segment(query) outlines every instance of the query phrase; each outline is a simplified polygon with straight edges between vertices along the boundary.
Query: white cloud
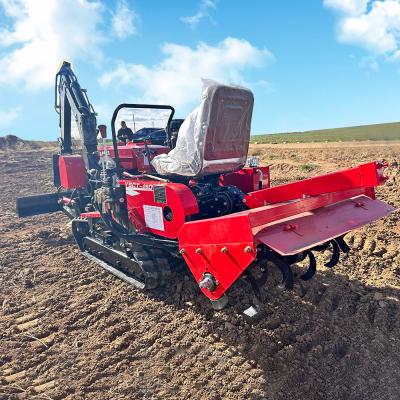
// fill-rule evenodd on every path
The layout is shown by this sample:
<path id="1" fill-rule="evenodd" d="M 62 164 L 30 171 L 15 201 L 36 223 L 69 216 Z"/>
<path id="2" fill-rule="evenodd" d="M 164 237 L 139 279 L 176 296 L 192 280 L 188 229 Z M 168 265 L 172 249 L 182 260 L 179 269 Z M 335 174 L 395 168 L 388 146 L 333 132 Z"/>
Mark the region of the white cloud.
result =
<path id="1" fill-rule="evenodd" d="M 376 0 L 363 1 L 325 0 L 324 5 L 337 9 L 343 13 L 339 21 L 338 28 L 338 38 L 341 42 L 358 45 L 366 50 L 376 56 L 384 56 L 387 58 L 395 58 L 399 57 L 400 39 L 400 0 L 384 0 L 380 1 Z"/>
<path id="2" fill-rule="evenodd" d="M 324 5 L 331 8 L 335 9 L 343 13 L 351 15 L 359 15 L 364 13 L 367 9 L 367 5 L 370 0 L 324 0 Z"/>
<path id="3" fill-rule="evenodd" d="M 20 112 L 20 108 L 17 107 L 6 111 L 0 111 L 0 126 L 6 126 L 11 124 L 18 116 Z"/>
<path id="4" fill-rule="evenodd" d="M 0 8 L 9 24 L 0 26 L 0 85 L 16 84 L 22 84 L 30 89 L 46 88 L 53 85 L 56 71 L 63 60 L 73 61 L 82 60 L 89 60 L 95 63 L 103 59 L 102 46 L 106 41 L 106 29 L 111 24 L 116 38 L 123 38 L 136 32 L 137 15 L 128 5 L 125 0 L 119 0 L 115 12 L 108 12 L 105 3 L 101 0 L 48 0 L 44 1 L 34 0 L 0 0 Z"/>
<path id="5" fill-rule="evenodd" d="M 129 8 L 129 6 L 125 0 L 119 0 L 117 4 L 116 10 L 112 17 L 112 24 L 113 30 L 115 34 L 119 39 L 123 39 L 129 36 L 137 33 L 137 28 L 138 16 L 135 11 Z"/>
<path id="6" fill-rule="evenodd" d="M 216 8 L 217 0 L 201 0 L 201 2 L 198 10 L 196 14 L 189 16 L 181 17 L 181 21 L 189 25 L 192 29 L 196 28 L 199 23 L 200 23 L 202 19 L 206 18 L 210 18 L 210 12 L 211 10 Z"/>
<path id="7" fill-rule="evenodd" d="M 0 4 L 3 8 L 5 13 L 12 21 L 12 27 L 0 31 L 0 84 L 23 81 L 28 88 L 38 88 L 52 85 L 57 68 L 63 60 L 73 60 L 86 57 L 98 57 L 98 45 L 104 40 L 98 29 L 101 19 L 103 6 L 100 2 L 83 0 L 49 0 L 45 3 L 35 0 L 0 0 Z"/>
<path id="8" fill-rule="evenodd" d="M 165 44 L 162 49 L 165 56 L 163 60 L 157 65 L 150 67 L 140 64 L 128 64 L 121 61 L 115 69 L 103 74 L 100 79 L 101 85 L 131 85 L 138 88 L 143 95 L 142 100 L 157 103 L 167 103 L 182 109 L 200 98 L 201 84 L 201 78 L 208 78 L 223 82 L 230 82 L 238 84 L 245 84 L 243 72 L 249 68 L 261 67 L 267 62 L 273 59 L 272 53 L 266 49 L 258 49 L 245 40 L 228 37 L 216 46 L 210 46 L 204 43 L 199 43 L 196 48 L 174 44 Z"/>

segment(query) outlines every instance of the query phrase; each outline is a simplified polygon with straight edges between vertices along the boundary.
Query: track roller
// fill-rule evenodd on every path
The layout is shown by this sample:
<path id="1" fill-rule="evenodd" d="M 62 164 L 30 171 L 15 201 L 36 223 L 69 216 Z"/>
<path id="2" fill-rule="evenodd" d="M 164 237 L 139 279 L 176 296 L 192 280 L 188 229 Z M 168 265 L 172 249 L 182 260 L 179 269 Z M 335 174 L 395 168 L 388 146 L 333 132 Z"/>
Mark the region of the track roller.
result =
<path id="1" fill-rule="evenodd" d="M 137 244 L 132 244 L 130 250 L 134 258 L 138 264 L 141 270 L 141 277 L 138 279 L 142 280 L 145 285 L 145 289 L 154 289 L 167 283 L 171 273 L 167 258 L 167 253 L 160 249 L 155 249 L 149 250 L 145 247 Z"/>

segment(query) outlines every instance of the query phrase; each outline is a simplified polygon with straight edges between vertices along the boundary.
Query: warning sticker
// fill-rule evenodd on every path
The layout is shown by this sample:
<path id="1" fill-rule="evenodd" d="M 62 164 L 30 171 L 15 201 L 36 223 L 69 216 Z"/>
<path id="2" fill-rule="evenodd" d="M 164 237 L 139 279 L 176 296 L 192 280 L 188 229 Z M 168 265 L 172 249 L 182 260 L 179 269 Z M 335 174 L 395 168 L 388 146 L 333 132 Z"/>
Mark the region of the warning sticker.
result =
<path id="1" fill-rule="evenodd" d="M 161 230 L 159 231 L 164 231 L 164 227 L 163 216 L 162 207 L 152 206 L 148 205 L 144 205 L 143 207 L 144 211 L 144 215 L 146 226 L 152 229 Z"/>

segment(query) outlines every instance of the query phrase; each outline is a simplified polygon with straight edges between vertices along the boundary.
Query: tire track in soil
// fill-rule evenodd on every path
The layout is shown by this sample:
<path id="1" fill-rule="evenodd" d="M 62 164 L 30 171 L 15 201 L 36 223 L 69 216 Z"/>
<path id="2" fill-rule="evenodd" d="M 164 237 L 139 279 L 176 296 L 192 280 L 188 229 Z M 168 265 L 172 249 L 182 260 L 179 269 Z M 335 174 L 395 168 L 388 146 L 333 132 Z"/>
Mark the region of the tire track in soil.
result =
<path id="1" fill-rule="evenodd" d="M 46 376 L 42 376 L 37 372 L 41 362 L 34 358 L 20 360 L 12 365 L 6 361 L 0 368 L 0 394 L 20 398 L 33 398 L 37 396 L 45 398 L 56 385 L 56 381 Z M 54 342 L 56 334 L 53 329 L 46 328 L 45 319 L 45 310 L 41 311 L 35 311 L 36 307 L 36 303 L 31 303 L 23 308 L 19 308 L 18 311 L 9 313 L 7 316 L 11 322 L 9 331 L 12 332 L 12 348 L 20 346 L 21 350 L 39 354 L 50 348 Z"/>

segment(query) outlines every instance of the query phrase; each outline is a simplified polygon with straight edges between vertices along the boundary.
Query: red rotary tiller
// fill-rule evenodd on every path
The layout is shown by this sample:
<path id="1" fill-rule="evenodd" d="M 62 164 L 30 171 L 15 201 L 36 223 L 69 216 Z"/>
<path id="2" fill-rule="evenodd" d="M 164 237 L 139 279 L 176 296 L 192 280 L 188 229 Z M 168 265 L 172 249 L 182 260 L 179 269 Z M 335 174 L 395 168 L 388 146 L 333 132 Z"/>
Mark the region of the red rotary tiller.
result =
<path id="1" fill-rule="evenodd" d="M 265 282 L 266 265 L 274 264 L 281 270 L 286 288 L 294 286 L 291 265 L 307 259 L 309 266 L 300 279 L 307 280 L 313 277 L 317 268 L 314 252 L 331 250 L 332 257 L 324 266 L 331 268 L 338 262 L 340 253 L 350 251 L 343 238 L 346 233 L 387 215 L 395 209 L 375 198 L 375 187 L 384 183 L 383 163 L 371 162 L 357 167 L 270 188 L 269 167 L 259 167 L 252 159 L 252 165 L 246 167 L 254 95 L 248 89 L 212 83 L 204 90 L 202 104 L 185 119 L 178 133 L 171 130 L 174 109 L 169 106 L 122 104 L 115 110 L 112 120 L 112 146 L 106 142 L 105 125 L 96 126 L 96 116 L 85 92 L 80 87 L 68 63 L 64 63 L 56 77 L 56 109 L 60 115 L 60 152 L 53 157 L 54 183 L 58 189 L 56 193 L 17 199 L 17 207 L 20 217 L 62 211 L 72 219 L 73 236 L 83 254 L 120 278 L 142 289 L 153 289 L 170 281 L 171 268 L 179 262 L 185 262 L 202 292 L 211 300 L 216 308 L 222 308 L 227 302 L 226 293 L 236 280 L 245 275 L 259 296 L 259 286 Z M 123 120 L 130 135 L 128 143 L 119 142 L 117 130 Z M 165 135 L 165 145 L 154 144 L 151 135 Z M 75 138 L 70 119 L 77 121 L 77 134 Z M 98 132 L 104 141 L 98 144 Z M 252 274 L 257 267 L 262 273 Z M 143 138 L 143 132 L 151 133 Z"/>

